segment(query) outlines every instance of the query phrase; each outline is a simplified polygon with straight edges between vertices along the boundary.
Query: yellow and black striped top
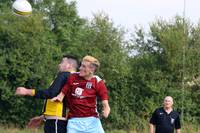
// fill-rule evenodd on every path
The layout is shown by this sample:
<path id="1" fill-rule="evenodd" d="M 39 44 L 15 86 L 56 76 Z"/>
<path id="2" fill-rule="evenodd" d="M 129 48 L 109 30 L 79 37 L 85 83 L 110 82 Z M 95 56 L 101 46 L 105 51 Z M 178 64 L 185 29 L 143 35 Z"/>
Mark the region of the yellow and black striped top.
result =
<path id="1" fill-rule="evenodd" d="M 48 89 L 44 90 L 35 90 L 35 98 L 45 99 L 45 101 L 43 109 L 43 114 L 49 116 L 66 117 L 66 104 L 62 102 L 54 102 L 50 101 L 50 99 L 58 95 L 62 88 L 66 82 L 68 77 L 69 77 L 70 73 L 71 72 L 62 72 L 58 74 L 56 78 Z"/>

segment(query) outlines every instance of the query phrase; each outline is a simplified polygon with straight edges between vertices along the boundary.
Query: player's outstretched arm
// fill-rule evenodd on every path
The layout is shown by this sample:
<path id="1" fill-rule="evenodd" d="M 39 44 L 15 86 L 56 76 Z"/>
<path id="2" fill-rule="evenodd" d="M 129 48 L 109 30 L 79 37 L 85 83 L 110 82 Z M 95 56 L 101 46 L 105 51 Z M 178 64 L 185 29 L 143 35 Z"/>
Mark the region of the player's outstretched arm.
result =
<path id="1" fill-rule="evenodd" d="M 50 99 L 58 95 L 61 89 L 62 87 L 63 89 L 64 84 L 65 84 L 68 77 L 70 73 L 68 72 L 62 72 L 64 73 L 59 73 L 56 78 L 48 89 L 37 89 L 39 90 L 24 88 L 26 87 L 18 87 L 16 90 L 15 94 L 21 96 L 34 96 L 35 98 L 42 99 Z"/>
<path id="2" fill-rule="evenodd" d="M 103 117 L 107 118 L 109 116 L 110 112 L 110 107 L 108 101 L 109 100 L 103 100 L 102 102 L 103 108 L 103 112 L 102 110 Z"/>
<path id="3" fill-rule="evenodd" d="M 61 88 L 62 89 L 66 82 L 68 78 L 68 76 L 71 74 L 68 72 L 61 72 L 63 73 L 59 73 L 56 78 L 48 89 L 40 89 L 36 90 L 35 94 L 35 98 L 44 99 L 50 99 L 57 96 L 60 92 Z"/>
<path id="4" fill-rule="evenodd" d="M 65 95 L 63 92 L 60 92 L 59 95 L 58 95 L 50 100 L 52 101 L 53 102 L 57 101 L 62 102 Z"/>
<path id="5" fill-rule="evenodd" d="M 34 89 L 28 89 L 24 87 L 18 87 L 15 92 L 15 95 L 24 96 L 34 96 L 35 94 L 34 93 Z"/>

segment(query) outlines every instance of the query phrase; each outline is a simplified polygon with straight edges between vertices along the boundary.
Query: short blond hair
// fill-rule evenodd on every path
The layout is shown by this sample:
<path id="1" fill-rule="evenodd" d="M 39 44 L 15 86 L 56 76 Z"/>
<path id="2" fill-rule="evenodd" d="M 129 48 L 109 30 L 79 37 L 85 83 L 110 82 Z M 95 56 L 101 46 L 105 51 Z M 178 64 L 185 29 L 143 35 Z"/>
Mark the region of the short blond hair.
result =
<path id="1" fill-rule="evenodd" d="M 98 59 L 95 58 L 95 57 L 87 55 L 88 56 L 86 56 L 81 60 L 83 61 L 87 61 L 91 63 L 98 68 L 100 67 L 100 61 L 99 63 Z"/>

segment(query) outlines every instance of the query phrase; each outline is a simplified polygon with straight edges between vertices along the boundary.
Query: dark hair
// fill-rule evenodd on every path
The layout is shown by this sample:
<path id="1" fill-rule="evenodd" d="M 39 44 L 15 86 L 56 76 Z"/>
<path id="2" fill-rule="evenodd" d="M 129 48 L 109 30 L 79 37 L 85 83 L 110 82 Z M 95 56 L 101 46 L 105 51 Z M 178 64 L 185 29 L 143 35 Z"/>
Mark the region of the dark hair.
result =
<path id="1" fill-rule="evenodd" d="M 63 58 L 68 58 L 73 59 L 77 61 L 78 61 L 78 58 L 76 56 L 72 55 L 65 54 L 67 55 L 63 55 Z"/>
<path id="2" fill-rule="evenodd" d="M 70 63 L 74 64 L 75 69 L 77 70 L 79 66 L 79 61 L 77 57 L 73 55 L 65 54 L 67 55 L 63 55 L 63 58 L 67 58 L 72 60 L 74 61 Z"/>

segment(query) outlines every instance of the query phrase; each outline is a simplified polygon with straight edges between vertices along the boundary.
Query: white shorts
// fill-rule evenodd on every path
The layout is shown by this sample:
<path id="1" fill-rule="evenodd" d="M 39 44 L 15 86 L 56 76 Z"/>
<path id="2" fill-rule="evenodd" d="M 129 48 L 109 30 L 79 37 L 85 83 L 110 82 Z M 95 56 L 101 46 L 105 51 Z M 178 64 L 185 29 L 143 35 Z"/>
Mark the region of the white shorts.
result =
<path id="1" fill-rule="evenodd" d="M 83 117 L 79 118 L 71 118 L 68 120 L 67 129 L 67 133 L 104 133 L 104 131 L 101 124 L 100 119 L 95 117 Z"/>

